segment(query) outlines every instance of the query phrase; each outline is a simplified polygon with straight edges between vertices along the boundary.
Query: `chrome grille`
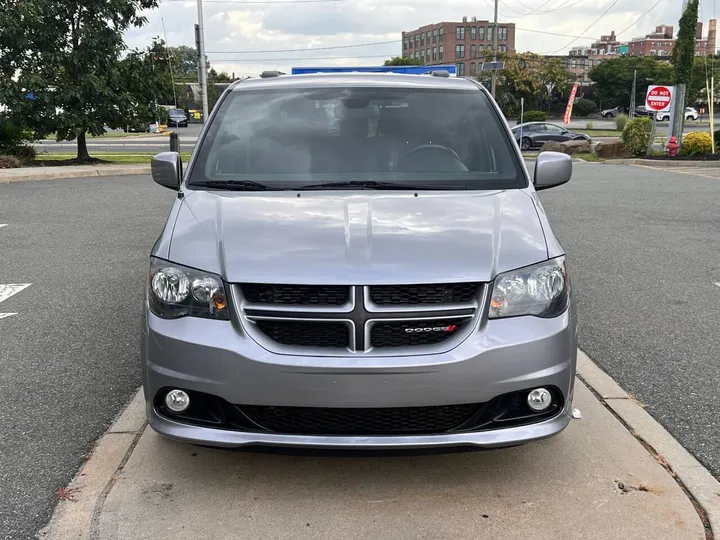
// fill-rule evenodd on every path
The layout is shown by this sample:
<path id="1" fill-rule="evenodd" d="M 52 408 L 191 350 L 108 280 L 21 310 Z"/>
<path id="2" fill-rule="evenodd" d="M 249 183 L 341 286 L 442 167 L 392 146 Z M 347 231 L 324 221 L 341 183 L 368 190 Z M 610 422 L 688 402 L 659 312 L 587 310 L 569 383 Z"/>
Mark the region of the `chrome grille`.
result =
<path id="1" fill-rule="evenodd" d="M 392 348 L 395 354 L 404 347 L 412 349 L 414 354 L 442 352 L 454 346 L 467 337 L 474 327 L 486 288 L 480 282 L 454 284 L 357 286 L 310 286 L 306 285 L 242 284 L 233 287 L 245 329 L 254 339 L 270 350 L 283 354 L 339 355 L 365 353 Z"/>

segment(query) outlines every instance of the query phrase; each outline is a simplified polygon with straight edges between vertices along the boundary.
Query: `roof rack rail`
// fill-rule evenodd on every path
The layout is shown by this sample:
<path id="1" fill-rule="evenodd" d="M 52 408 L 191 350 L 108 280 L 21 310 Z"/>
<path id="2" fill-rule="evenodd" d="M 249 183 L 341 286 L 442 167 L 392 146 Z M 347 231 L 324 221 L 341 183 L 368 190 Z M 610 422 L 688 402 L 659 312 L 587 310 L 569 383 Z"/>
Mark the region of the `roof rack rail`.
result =
<path id="1" fill-rule="evenodd" d="M 429 71 L 422 74 L 427 75 L 438 77 L 444 77 L 446 78 L 451 76 L 447 70 L 432 70 L 434 71 Z"/>
<path id="2" fill-rule="evenodd" d="M 280 77 L 278 76 L 285 74 L 276 70 L 265 70 L 267 71 L 263 71 L 260 75 L 261 78 L 265 78 Z"/>

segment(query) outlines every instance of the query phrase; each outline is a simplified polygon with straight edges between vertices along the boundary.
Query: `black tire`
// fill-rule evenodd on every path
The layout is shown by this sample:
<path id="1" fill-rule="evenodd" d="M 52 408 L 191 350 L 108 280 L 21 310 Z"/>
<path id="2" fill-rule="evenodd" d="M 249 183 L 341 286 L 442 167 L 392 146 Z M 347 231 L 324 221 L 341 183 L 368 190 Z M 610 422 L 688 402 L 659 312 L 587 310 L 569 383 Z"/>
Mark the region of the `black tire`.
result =
<path id="1" fill-rule="evenodd" d="M 613 118 L 614 115 L 611 113 L 607 113 L 602 116 L 607 119 L 608 118 Z"/>
<path id="2" fill-rule="evenodd" d="M 530 150 L 532 147 L 532 143 L 530 139 L 526 137 L 522 137 L 520 144 L 521 150 Z"/>

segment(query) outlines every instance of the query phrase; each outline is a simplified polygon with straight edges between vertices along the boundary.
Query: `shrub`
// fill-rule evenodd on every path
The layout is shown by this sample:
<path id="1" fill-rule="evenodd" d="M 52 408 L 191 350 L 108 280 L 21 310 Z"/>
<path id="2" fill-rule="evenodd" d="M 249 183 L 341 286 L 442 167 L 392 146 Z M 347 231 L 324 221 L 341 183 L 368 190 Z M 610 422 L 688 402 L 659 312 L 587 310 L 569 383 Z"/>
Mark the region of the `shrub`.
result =
<path id="1" fill-rule="evenodd" d="M 524 113 L 522 120 L 524 122 L 542 122 L 547 120 L 547 114 L 542 111 L 532 111 L 532 110 Z"/>
<path id="2" fill-rule="evenodd" d="M 18 168 L 22 166 L 20 162 L 16 157 L 5 155 L 0 155 L 0 169 Z"/>
<path id="3" fill-rule="evenodd" d="M 632 155 L 637 156 L 646 153 L 649 142 L 652 126 L 652 122 L 649 117 L 638 117 L 628 122 L 622 132 L 621 139 L 624 144 L 627 151 Z"/>
<path id="4" fill-rule="evenodd" d="M 692 132 L 683 136 L 681 144 L 681 153 L 685 155 L 708 154 L 713 153 L 711 136 L 707 133 L 703 132 Z"/>
<path id="5" fill-rule="evenodd" d="M 1 115 L 0 116 L 0 154 L 13 154 L 19 146 L 21 146 L 25 135 L 23 129 L 12 123 Z"/>
<path id="6" fill-rule="evenodd" d="M 32 146 L 26 145 L 22 145 L 18 147 L 11 153 L 22 162 L 29 162 L 35 160 L 37 156 L 37 150 Z"/>
<path id="7" fill-rule="evenodd" d="M 586 129 L 588 130 L 592 130 L 594 125 L 595 124 L 591 121 L 588 121 L 586 124 Z"/>
<path id="8" fill-rule="evenodd" d="M 586 99 L 580 99 L 573 107 L 573 113 L 579 116 L 587 116 L 594 113 L 598 110 L 597 104 L 593 101 Z"/>
<path id="9" fill-rule="evenodd" d="M 629 117 L 624 114 L 620 114 L 615 118 L 615 122 L 617 130 L 622 132 L 625 128 L 629 121 Z"/>

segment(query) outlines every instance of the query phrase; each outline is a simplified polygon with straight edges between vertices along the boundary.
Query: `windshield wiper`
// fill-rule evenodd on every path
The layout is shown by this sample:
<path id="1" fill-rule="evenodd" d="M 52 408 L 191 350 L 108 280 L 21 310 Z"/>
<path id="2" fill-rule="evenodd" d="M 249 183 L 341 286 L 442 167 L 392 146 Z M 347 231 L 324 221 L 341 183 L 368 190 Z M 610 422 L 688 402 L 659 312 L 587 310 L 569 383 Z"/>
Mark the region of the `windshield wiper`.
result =
<path id="1" fill-rule="evenodd" d="M 264 184 L 253 181 L 237 181 L 227 180 L 225 181 L 215 180 L 210 181 L 196 182 L 188 185 L 189 188 L 198 187 L 244 191 L 262 191 L 271 189 L 270 187 Z"/>
<path id="2" fill-rule="evenodd" d="M 339 181 L 308 185 L 300 187 L 293 188 L 299 190 L 306 190 L 322 188 L 372 189 L 383 190 L 436 190 L 459 189 L 467 189 L 463 186 L 455 184 L 408 184 L 392 182 L 364 181 Z"/>

